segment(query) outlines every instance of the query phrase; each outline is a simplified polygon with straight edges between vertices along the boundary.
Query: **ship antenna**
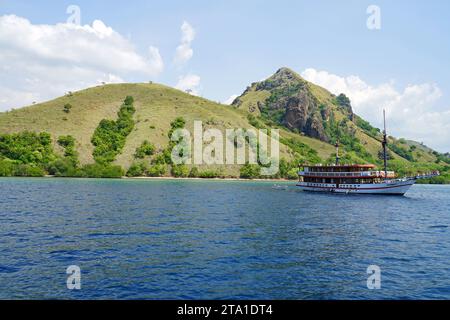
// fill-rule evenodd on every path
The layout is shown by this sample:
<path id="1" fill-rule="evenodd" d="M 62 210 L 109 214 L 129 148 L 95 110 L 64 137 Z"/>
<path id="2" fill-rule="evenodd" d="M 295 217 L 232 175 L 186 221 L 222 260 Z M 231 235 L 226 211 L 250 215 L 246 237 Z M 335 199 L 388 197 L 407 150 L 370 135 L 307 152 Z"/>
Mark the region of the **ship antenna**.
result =
<path id="1" fill-rule="evenodd" d="M 335 165 L 337 166 L 339 163 L 339 140 L 337 140 L 335 145 L 336 149 L 336 156 Z"/>
<path id="2" fill-rule="evenodd" d="M 387 179 L 387 137 L 386 126 L 386 122 L 385 109 L 383 109 L 383 119 L 384 123 L 383 140 L 382 142 L 383 150 L 384 165 L 385 179 Z"/>

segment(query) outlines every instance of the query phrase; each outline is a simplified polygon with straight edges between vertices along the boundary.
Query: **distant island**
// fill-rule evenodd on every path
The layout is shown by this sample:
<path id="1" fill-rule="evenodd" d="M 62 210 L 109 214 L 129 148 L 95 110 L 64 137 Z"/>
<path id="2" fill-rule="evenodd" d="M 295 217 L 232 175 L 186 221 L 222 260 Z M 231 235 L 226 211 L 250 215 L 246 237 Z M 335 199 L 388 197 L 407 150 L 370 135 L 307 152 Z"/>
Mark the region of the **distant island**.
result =
<path id="1" fill-rule="evenodd" d="M 40 177 L 48 175 L 60 177 L 91 177 L 96 178 L 149 177 L 236 178 L 251 179 L 263 178 L 282 179 L 297 179 L 298 163 L 325 164 L 334 162 L 334 145 L 338 140 L 341 145 L 341 163 L 371 163 L 382 167 L 381 131 L 353 112 L 350 99 L 343 94 L 337 96 L 324 89 L 305 80 L 288 68 L 281 68 L 273 75 L 264 81 L 252 83 L 230 106 L 217 103 L 163 85 L 152 83 L 122 84 L 109 84 L 69 93 L 54 100 L 18 109 L 0 113 L 0 176 L 19 176 Z M 205 125 L 223 130 L 230 128 L 277 128 L 280 133 L 280 171 L 271 177 L 260 177 L 260 164 L 231 165 L 195 165 L 173 164 L 170 157 L 173 146 L 169 139 L 174 129 L 186 127 L 190 131 L 195 120 L 201 120 Z M 414 175 L 418 173 L 439 170 L 442 176 L 420 181 L 424 183 L 450 183 L 450 155 L 437 152 L 418 142 L 389 136 L 388 141 L 389 170 L 394 170 L 400 175 Z"/>

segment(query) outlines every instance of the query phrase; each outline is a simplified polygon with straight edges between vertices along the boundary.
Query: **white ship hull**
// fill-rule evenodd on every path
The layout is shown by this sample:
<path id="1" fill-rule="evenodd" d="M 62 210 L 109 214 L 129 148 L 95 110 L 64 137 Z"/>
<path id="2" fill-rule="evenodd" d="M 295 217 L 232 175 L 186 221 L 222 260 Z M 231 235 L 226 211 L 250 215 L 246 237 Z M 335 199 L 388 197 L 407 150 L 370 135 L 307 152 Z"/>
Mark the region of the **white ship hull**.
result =
<path id="1" fill-rule="evenodd" d="M 415 179 L 404 179 L 400 180 L 393 180 L 385 181 L 381 183 L 365 184 L 341 184 L 337 187 L 336 184 L 315 183 L 307 182 L 299 182 L 297 185 L 300 189 L 304 191 L 321 192 L 340 193 L 349 194 L 376 194 L 399 195 L 404 195 L 416 181 Z"/>

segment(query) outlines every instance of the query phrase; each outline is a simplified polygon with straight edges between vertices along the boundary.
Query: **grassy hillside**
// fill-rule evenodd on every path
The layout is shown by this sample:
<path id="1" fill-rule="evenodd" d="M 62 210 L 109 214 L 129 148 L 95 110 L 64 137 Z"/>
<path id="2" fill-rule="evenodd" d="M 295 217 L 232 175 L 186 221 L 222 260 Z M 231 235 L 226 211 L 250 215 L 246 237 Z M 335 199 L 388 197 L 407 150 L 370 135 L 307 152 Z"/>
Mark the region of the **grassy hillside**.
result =
<path id="1" fill-rule="evenodd" d="M 263 81 L 253 83 L 232 103 L 235 108 L 248 112 L 259 118 L 263 118 L 270 123 L 290 127 L 292 131 L 303 131 L 308 135 L 316 133 L 319 139 L 332 144 L 338 139 L 344 144 L 342 135 L 346 133 L 356 138 L 362 146 L 375 160 L 379 159 L 379 153 L 381 149 L 382 134 L 380 130 L 373 127 L 368 123 L 353 113 L 349 100 L 343 95 L 338 97 L 323 88 L 305 80 L 297 73 L 287 68 L 281 68 L 274 75 Z M 414 141 L 391 138 L 392 149 L 391 157 L 406 164 L 413 156 L 415 160 L 425 162 L 433 162 L 437 160 L 436 152 Z M 287 119 L 291 110 L 297 111 L 297 118 L 305 118 L 305 123 L 293 124 Z M 332 120 L 342 126 L 341 136 L 335 136 L 329 130 Z M 307 126 L 309 120 L 315 121 L 318 128 L 314 128 L 318 133 Z M 403 152 L 405 147 L 410 154 Z M 344 102 L 340 101 L 343 96 Z"/>
<path id="2" fill-rule="evenodd" d="M 58 137 L 64 135 L 70 135 L 75 138 L 80 164 L 86 164 L 95 162 L 92 155 L 94 149 L 91 139 L 95 130 L 102 119 L 115 120 L 123 99 L 127 96 L 133 96 L 136 111 L 134 115 L 135 127 L 127 138 L 122 153 L 117 156 L 115 163 L 127 169 L 134 160 L 134 153 L 144 140 L 148 140 L 155 145 L 157 151 L 163 150 L 169 143 L 168 133 L 170 129 L 170 124 L 175 118 L 182 116 L 186 121 L 186 128 L 192 132 L 194 120 L 202 120 L 205 128 L 212 127 L 221 129 L 232 128 L 252 128 L 248 121 L 246 113 L 199 97 L 193 96 L 178 90 L 159 84 L 112 84 L 92 88 L 72 93 L 58 99 L 8 112 L 0 113 L 0 134 L 28 131 L 37 132 L 47 132 L 52 135 L 54 148 L 60 153 L 64 152 L 56 142 Z M 306 137 L 299 137 L 299 141 L 316 145 L 320 156 L 326 156 L 333 150 L 332 146 Z M 239 166 L 229 166 L 221 169 L 225 175 L 234 176 L 239 176 Z M 293 159 L 293 152 L 281 144 L 281 156 L 289 160 Z M 69 113 L 64 112 L 64 107 L 67 103 L 72 106 Z M 280 136 L 290 136 L 293 134 L 283 129 Z M 210 169 L 216 169 L 213 165 Z"/>
<path id="3" fill-rule="evenodd" d="M 217 128 L 221 130 L 237 128 L 280 128 L 280 148 L 281 158 L 286 160 L 282 166 L 283 176 L 295 176 L 295 167 L 298 162 L 327 162 L 334 157 L 334 143 L 337 138 L 342 141 L 343 161 L 381 163 L 379 157 L 381 132 L 351 112 L 351 106 L 322 88 L 306 81 L 289 69 L 281 69 L 278 73 L 261 83 L 254 83 L 233 103 L 234 107 L 220 104 L 159 84 L 148 83 L 103 85 L 68 94 L 54 100 L 0 114 L 0 161 L 13 160 L 18 166 L 24 159 L 10 159 L 5 154 L 15 154 L 15 147 L 2 150 L 2 140 L 16 143 L 24 147 L 30 141 L 39 141 L 39 136 L 10 136 L 17 133 L 31 132 L 51 134 L 50 144 L 57 155 L 53 156 L 48 144 L 35 144 L 35 149 L 27 149 L 25 153 L 35 159 L 41 159 L 40 150 L 44 147 L 46 160 L 65 159 L 81 166 L 95 163 L 93 137 L 102 124 L 122 130 L 118 118 L 126 96 L 133 98 L 127 131 L 111 165 L 117 165 L 127 170 L 133 165 L 133 170 L 142 166 L 157 166 L 169 147 L 169 133 L 175 119 L 182 117 L 188 130 L 192 132 L 195 119 L 203 121 L 204 129 Z M 444 166 L 447 158 L 417 142 L 390 137 L 390 163 L 401 173 L 420 171 L 422 167 L 435 168 L 440 159 L 440 166 Z M 309 104 L 308 119 L 303 119 L 320 138 L 286 124 L 280 116 L 292 101 L 296 101 L 294 119 L 300 109 Z M 223 166 L 203 166 L 197 168 L 207 176 L 214 172 L 224 176 L 236 177 L 242 174 L 242 166 L 235 165 Z M 35 173 L 49 171 L 42 161 L 32 164 L 40 168 L 22 168 L 18 170 L 25 175 L 29 171 Z M 118 173 L 118 168 L 101 168 L 92 166 L 85 169 L 83 175 L 89 176 L 96 170 Z M 149 156 L 135 157 L 136 150 L 144 145 L 150 148 Z M 107 133 L 102 139 L 106 141 L 110 138 Z M 170 166 L 165 175 L 170 175 Z M 187 169 L 175 168 L 182 172 Z M 316 122 L 311 126 L 311 120 Z"/>

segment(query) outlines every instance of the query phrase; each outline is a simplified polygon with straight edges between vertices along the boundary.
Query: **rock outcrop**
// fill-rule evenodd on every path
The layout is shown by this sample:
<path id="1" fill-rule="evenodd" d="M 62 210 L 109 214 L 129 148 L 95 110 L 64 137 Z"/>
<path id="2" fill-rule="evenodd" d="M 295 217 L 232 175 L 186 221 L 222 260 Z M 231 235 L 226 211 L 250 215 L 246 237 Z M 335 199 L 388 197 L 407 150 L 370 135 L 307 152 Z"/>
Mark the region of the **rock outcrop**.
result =
<path id="1" fill-rule="evenodd" d="M 294 131 L 298 131 L 303 133 L 308 136 L 316 138 L 328 142 L 329 138 L 324 130 L 323 122 L 328 120 L 331 112 L 330 107 L 321 105 L 319 101 L 310 90 L 309 83 L 303 79 L 295 72 L 287 68 L 280 68 L 274 75 L 262 82 L 253 83 L 240 97 L 235 100 L 234 106 L 239 107 L 247 94 L 264 91 L 269 93 L 267 99 L 255 103 L 258 107 L 261 114 L 265 117 L 275 121 Z"/>

